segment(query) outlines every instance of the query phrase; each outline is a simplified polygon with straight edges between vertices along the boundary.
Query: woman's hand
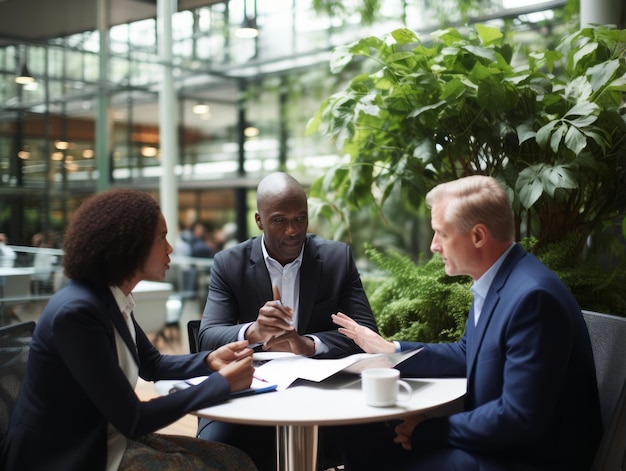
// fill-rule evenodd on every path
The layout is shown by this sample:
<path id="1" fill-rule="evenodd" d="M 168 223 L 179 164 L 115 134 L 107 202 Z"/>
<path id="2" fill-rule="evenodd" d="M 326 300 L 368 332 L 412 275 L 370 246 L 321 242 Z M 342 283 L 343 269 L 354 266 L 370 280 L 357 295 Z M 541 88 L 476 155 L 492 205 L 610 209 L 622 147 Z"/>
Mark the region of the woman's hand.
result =
<path id="1" fill-rule="evenodd" d="M 394 353 L 396 349 L 394 343 L 386 340 L 378 334 L 367 327 L 360 325 L 350 317 L 340 312 L 336 314 L 331 315 L 333 322 L 340 326 L 337 331 L 350 338 L 362 349 L 367 353 Z"/>
<path id="2" fill-rule="evenodd" d="M 209 368 L 220 373 L 229 383 L 231 392 L 249 388 L 252 382 L 254 370 L 252 363 L 253 350 L 248 347 L 248 340 L 243 340 L 226 344 L 211 352 L 206 358 L 206 363 Z"/>
<path id="3" fill-rule="evenodd" d="M 219 371 L 232 362 L 249 357 L 251 362 L 253 350 L 247 347 L 248 343 L 247 339 L 226 344 L 211 352 L 206 358 L 206 363 L 209 368 L 215 371 Z"/>
<path id="4" fill-rule="evenodd" d="M 252 363 L 252 356 L 250 355 L 246 357 L 232 362 L 220 369 L 219 372 L 227 381 L 229 383 L 231 392 L 242 390 L 250 388 L 255 370 Z"/>

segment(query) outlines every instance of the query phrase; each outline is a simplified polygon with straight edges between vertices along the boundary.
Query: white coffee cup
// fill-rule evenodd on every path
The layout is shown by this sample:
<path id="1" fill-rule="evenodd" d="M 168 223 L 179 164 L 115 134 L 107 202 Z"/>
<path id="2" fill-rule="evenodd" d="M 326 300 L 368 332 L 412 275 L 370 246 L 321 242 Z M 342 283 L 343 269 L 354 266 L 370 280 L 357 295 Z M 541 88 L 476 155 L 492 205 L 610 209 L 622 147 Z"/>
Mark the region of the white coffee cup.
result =
<path id="1" fill-rule="evenodd" d="M 361 374 L 362 388 L 366 404 L 378 407 L 385 407 L 395 405 L 399 400 L 399 393 L 400 389 L 405 390 L 400 401 L 408 401 L 412 395 L 412 387 L 406 382 L 399 379 L 399 371 L 393 368 L 371 368 L 364 370 Z"/>

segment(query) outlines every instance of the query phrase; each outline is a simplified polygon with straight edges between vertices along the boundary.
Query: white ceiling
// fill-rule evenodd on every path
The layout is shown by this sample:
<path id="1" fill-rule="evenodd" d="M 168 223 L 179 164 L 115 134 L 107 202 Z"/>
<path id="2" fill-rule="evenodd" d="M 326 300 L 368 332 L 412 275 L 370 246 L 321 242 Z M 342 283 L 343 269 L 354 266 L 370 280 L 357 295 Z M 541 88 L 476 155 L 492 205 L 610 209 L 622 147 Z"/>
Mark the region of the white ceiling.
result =
<path id="1" fill-rule="evenodd" d="M 97 29 L 97 11 L 100 0 L 0 0 L 0 45 L 43 42 L 48 39 Z M 236 90 L 231 86 L 226 86 L 223 80 L 219 87 L 199 87 L 198 100 L 215 98 L 211 102 L 211 119 L 205 120 L 191 112 L 191 106 L 187 106 L 183 109 L 171 110 L 177 114 L 184 113 L 182 119 L 187 127 L 195 129 L 200 132 L 211 134 L 211 129 L 219 122 L 219 127 L 235 125 L 237 118 L 232 106 L 236 99 Z M 156 0 L 103 0 L 109 9 L 109 26 L 156 17 Z M 141 93 L 142 97 L 132 105 L 132 111 L 124 103 L 116 104 L 113 96 L 111 106 L 115 120 L 125 121 L 129 113 L 132 113 L 134 122 L 152 125 L 158 124 L 159 113 L 156 95 L 157 90 L 152 90 L 153 97 L 149 98 L 145 93 Z M 80 101 L 65 102 L 64 110 L 67 115 L 77 117 L 94 118 L 95 102 Z M 182 10 L 214 4 L 225 0 L 177 0 L 178 9 Z"/>
<path id="2" fill-rule="evenodd" d="M 4 0 L 0 0 L 0 40 L 4 43 L 38 41 L 97 29 L 97 14 L 98 4 L 102 1 L 108 6 L 110 22 L 109 26 L 150 18 L 156 17 L 156 0 Z M 178 0 L 178 6 L 179 10 L 217 3 L 224 0 Z"/>

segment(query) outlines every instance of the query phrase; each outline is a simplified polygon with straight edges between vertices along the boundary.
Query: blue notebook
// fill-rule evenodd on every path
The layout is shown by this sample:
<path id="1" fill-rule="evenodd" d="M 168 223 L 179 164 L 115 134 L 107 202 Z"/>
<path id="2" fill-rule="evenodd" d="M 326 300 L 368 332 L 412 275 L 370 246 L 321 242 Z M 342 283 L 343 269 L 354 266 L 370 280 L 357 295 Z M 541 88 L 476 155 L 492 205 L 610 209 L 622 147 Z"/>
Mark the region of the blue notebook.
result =
<path id="1" fill-rule="evenodd" d="M 275 391 L 277 388 L 277 384 L 267 384 L 253 379 L 253 387 L 239 391 L 237 391 L 230 393 L 230 397 L 235 398 Z M 198 385 L 208 378 L 208 376 L 204 376 L 202 377 L 192 378 L 175 383 L 170 389 L 169 393 L 180 391 Z"/>

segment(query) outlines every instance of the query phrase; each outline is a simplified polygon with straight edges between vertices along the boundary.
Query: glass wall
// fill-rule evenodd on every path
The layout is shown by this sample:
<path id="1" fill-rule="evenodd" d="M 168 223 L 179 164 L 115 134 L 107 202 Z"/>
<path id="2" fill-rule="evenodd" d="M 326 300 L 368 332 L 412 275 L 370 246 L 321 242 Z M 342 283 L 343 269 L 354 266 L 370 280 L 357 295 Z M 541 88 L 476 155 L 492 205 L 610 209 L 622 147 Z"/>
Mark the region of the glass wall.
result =
<path id="1" fill-rule="evenodd" d="M 323 100 L 339 87 L 342 77 L 329 74 L 328 62 L 332 48 L 371 34 L 385 33 L 404 25 L 423 33 L 438 27 L 442 3 L 395 0 L 384 1 L 374 24 L 364 24 L 356 9 L 362 2 L 345 0 L 341 15 L 315 12 L 310 0 L 231 0 L 176 13 L 172 22 L 176 109 L 169 110 L 178 130 L 177 176 L 179 183 L 179 213 L 215 220 L 222 224 L 234 220 L 237 209 L 236 188 L 254 188 L 261 175 L 284 168 L 307 184 L 339 159 L 333 144 L 320 136 L 306 136 L 306 124 Z M 161 77 L 156 18 L 114 26 L 108 31 L 109 57 L 104 82 L 100 77 L 100 32 L 90 31 L 35 43 L 0 46 L 0 232 L 6 232 L 13 244 L 28 244 L 33 233 L 52 229 L 61 231 L 68 218 L 84 197 L 96 191 L 99 178 L 111 186 L 135 186 L 158 193 L 161 164 L 158 98 Z M 484 18 L 524 32 L 523 40 L 531 46 L 546 34 L 536 25 L 561 27 L 557 13 L 562 6 L 551 1 L 548 10 L 538 12 L 540 22 L 518 13 L 508 20 Z M 248 40 L 236 36 L 245 16 L 256 17 L 260 36 Z M 97 156 L 96 131 L 97 120 L 104 120 L 107 131 L 106 153 Z M 21 86 L 14 82 L 16 68 L 26 62 L 36 81 Z M 98 162 L 108 161 L 109 175 L 99 175 Z M 493 10 L 503 12 L 503 2 L 491 2 Z M 106 110 L 99 109 L 99 103 L 106 103 Z M 461 19 L 449 18 L 450 23 Z"/>

